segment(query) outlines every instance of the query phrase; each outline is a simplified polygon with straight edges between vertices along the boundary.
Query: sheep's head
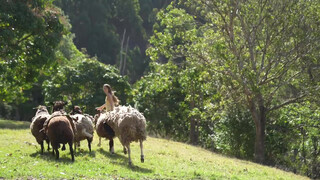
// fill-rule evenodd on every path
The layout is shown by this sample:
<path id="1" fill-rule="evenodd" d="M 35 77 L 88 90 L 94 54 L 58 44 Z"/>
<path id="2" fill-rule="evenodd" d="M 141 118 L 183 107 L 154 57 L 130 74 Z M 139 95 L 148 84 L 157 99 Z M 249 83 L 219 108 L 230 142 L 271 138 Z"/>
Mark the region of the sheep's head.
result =
<path id="1" fill-rule="evenodd" d="M 53 104 L 53 112 L 54 112 L 58 111 L 63 110 L 64 106 L 68 103 L 64 101 L 55 101 L 51 104 Z"/>
<path id="2" fill-rule="evenodd" d="M 49 113 L 48 112 L 48 111 L 46 107 L 46 106 L 39 105 L 39 106 L 33 109 L 37 109 L 36 115 L 37 114 L 43 112 Z"/>
<path id="3" fill-rule="evenodd" d="M 80 106 L 74 106 L 70 114 L 74 115 L 77 114 L 83 114 L 82 110 L 81 110 Z"/>

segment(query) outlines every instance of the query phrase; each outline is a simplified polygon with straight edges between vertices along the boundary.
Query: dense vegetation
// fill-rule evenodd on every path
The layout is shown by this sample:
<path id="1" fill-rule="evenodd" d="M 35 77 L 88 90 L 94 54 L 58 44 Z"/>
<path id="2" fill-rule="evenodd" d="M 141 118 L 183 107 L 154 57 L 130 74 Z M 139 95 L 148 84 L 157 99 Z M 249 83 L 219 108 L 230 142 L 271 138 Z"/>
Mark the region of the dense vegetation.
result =
<path id="1" fill-rule="evenodd" d="M 204 147 L 217 152 L 278 167 L 315 178 L 320 178 L 320 122 L 319 93 L 320 8 L 320 3 L 316 1 L 290 0 L 263 0 L 235 1 L 229 0 L 207 1 L 185 0 L 187 1 L 153 0 L 116 1 L 62 0 L 51 1 L 41 0 L 9 0 L 0 2 L 0 116 L 4 118 L 30 121 L 34 113 L 32 108 L 40 104 L 49 105 L 52 100 L 68 100 L 69 109 L 72 105 L 83 105 L 87 113 L 94 114 L 94 108 L 102 104 L 105 98 L 101 88 L 104 83 L 109 83 L 114 89 L 122 104 L 131 104 L 143 112 L 148 121 L 148 132 L 156 136 L 166 137 Z"/>

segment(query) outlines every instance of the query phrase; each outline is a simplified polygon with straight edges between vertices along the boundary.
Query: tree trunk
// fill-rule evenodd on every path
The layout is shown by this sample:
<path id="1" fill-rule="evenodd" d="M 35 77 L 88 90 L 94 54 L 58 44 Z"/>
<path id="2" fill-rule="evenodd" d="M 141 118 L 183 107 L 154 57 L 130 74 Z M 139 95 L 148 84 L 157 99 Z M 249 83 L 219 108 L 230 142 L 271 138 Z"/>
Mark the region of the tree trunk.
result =
<path id="1" fill-rule="evenodd" d="M 248 98 L 248 102 L 250 111 L 255 124 L 256 132 L 255 142 L 254 153 L 254 158 L 257 163 L 263 164 L 265 159 L 265 130 L 266 118 L 266 114 L 267 110 L 264 105 L 262 96 L 260 95 L 258 95 L 258 101 L 256 101 L 256 103 L 251 99 Z"/>
<path id="2" fill-rule="evenodd" d="M 192 144 L 196 145 L 197 143 L 196 128 L 196 121 L 194 117 L 191 117 L 190 120 L 190 140 L 191 144 Z"/>
<path id="3" fill-rule="evenodd" d="M 258 114 L 253 118 L 257 118 L 258 119 L 254 119 L 255 123 L 256 130 L 255 147 L 255 153 L 254 157 L 256 162 L 262 164 L 264 163 L 265 157 L 265 131 L 266 115 L 266 111 L 264 107 L 265 106 L 261 106 L 260 105 Z"/>
<path id="4" fill-rule="evenodd" d="M 198 144 L 197 143 L 197 139 L 196 126 L 196 120 L 194 116 L 190 117 L 190 143 L 194 145 Z M 190 104 L 191 109 L 193 109 L 195 107 L 195 103 L 193 100 Z"/>

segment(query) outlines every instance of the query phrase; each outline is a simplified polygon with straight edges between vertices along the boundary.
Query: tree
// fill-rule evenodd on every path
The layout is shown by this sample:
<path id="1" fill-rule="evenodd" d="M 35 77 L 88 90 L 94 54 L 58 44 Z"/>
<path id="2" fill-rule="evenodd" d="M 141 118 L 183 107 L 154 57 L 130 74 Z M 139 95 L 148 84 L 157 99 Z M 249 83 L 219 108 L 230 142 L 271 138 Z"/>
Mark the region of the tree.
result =
<path id="1" fill-rule="evenodd" d="M 11 102 L 15 101 L 18 103 L 26 100 L 24 93 L 24 91 L 32 87 L 32 83 L 36 82 L 43 69 L 49 66 L 55 59 L 55 55 L 54 51 L 60 40 L 65 32 L 63 26 L 60 22 L 60 10 L 54 7 L 51 3 L 51 1 L 39 0 L 30 1 L 28 0 L 9 0 L 7 1 L 0 1 L 0 69 L 1 73 L 0 78 L 0 102 Z"/>
<path id="2" fill-rule="evenodd" d="M 221 93 L 225 98 L 232 98 L 235 103 L 243 103 L 250 112 L 255 125 L 256 134 L 254 151 L 256 162 L 263 163 L 265 158 L 265 128 L 269 113 L 282 108 L 289 104 L 301 102 L 312 95 L 319 88 L 317 79 L 311 78 L 319 72 L 318 64 L 319 55 L 317 51 L 320 47 L 319 43 L 320 37 L 319 22 L 319 11 L 320 3 L 315 1 L 283 0 L 285 1 L 267 0 L 262 1 L 254 0 L 239 1 L 229 0 L 207 1 L 203 0 L 199 1 L 188 0 L 190 1 L 181 1 L 171 6 L 165 11 L 159 14 L 160 24 L 150 42 L 154 45 L 148 50 L 153 60 L 157 59 L 162 55 L 172 60 L 182 57 L 191 62 L 197 61 L 203 63 L 208 69 L 211 75 L 218 76 L 221 82 L 219 85 Z M 181 20 L 188 18 L 191 26 L 181 26 Z"/>

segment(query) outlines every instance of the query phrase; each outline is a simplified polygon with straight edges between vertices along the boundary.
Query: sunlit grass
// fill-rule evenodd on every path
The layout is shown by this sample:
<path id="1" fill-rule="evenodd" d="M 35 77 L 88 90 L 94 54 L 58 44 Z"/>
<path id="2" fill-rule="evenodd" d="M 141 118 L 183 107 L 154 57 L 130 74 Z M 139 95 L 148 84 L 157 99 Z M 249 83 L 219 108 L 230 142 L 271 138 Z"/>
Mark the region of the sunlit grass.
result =
<path id="1" fill-rule="evenodd" d="M 307 179 L 307 178 L 273 168 L 268 167 L 249 162 L 222 156 L 197 147 L 192 146 L 181 143 L 160 139 L 148 137 L 144 144 L 145 163 L 140 163 L 140 151 L 138 143 L 132 143 L 132 159 L 134 166 L 130 167 L 128 163 L 127 155 L 123 155 L 122 148 L 117 138 L 115 141 L 115 155 L 110 154 L 108 150 L 108 141 L 102 140 L 102 147 L 97 147 L 98 139 L 95 133 L 91 154 L 88 150 L 87 141 L 82 141 L 80 152 L 78 148 L 75 158 L 75 162 L 72 162 L 68 146 L 66 151 L 61 151 L 60 160 L 56 161 L 53 155 L 46 151 L 43 156 L 40 153 L 40 147 L 36 142 L 29 129 L 29 123 L 25 122 L 20 122 L 0 120 L 0 178 L 11 179 L 43 178 L 48 179 L 116 179 L 120 178 L 129 179 Z"/>

